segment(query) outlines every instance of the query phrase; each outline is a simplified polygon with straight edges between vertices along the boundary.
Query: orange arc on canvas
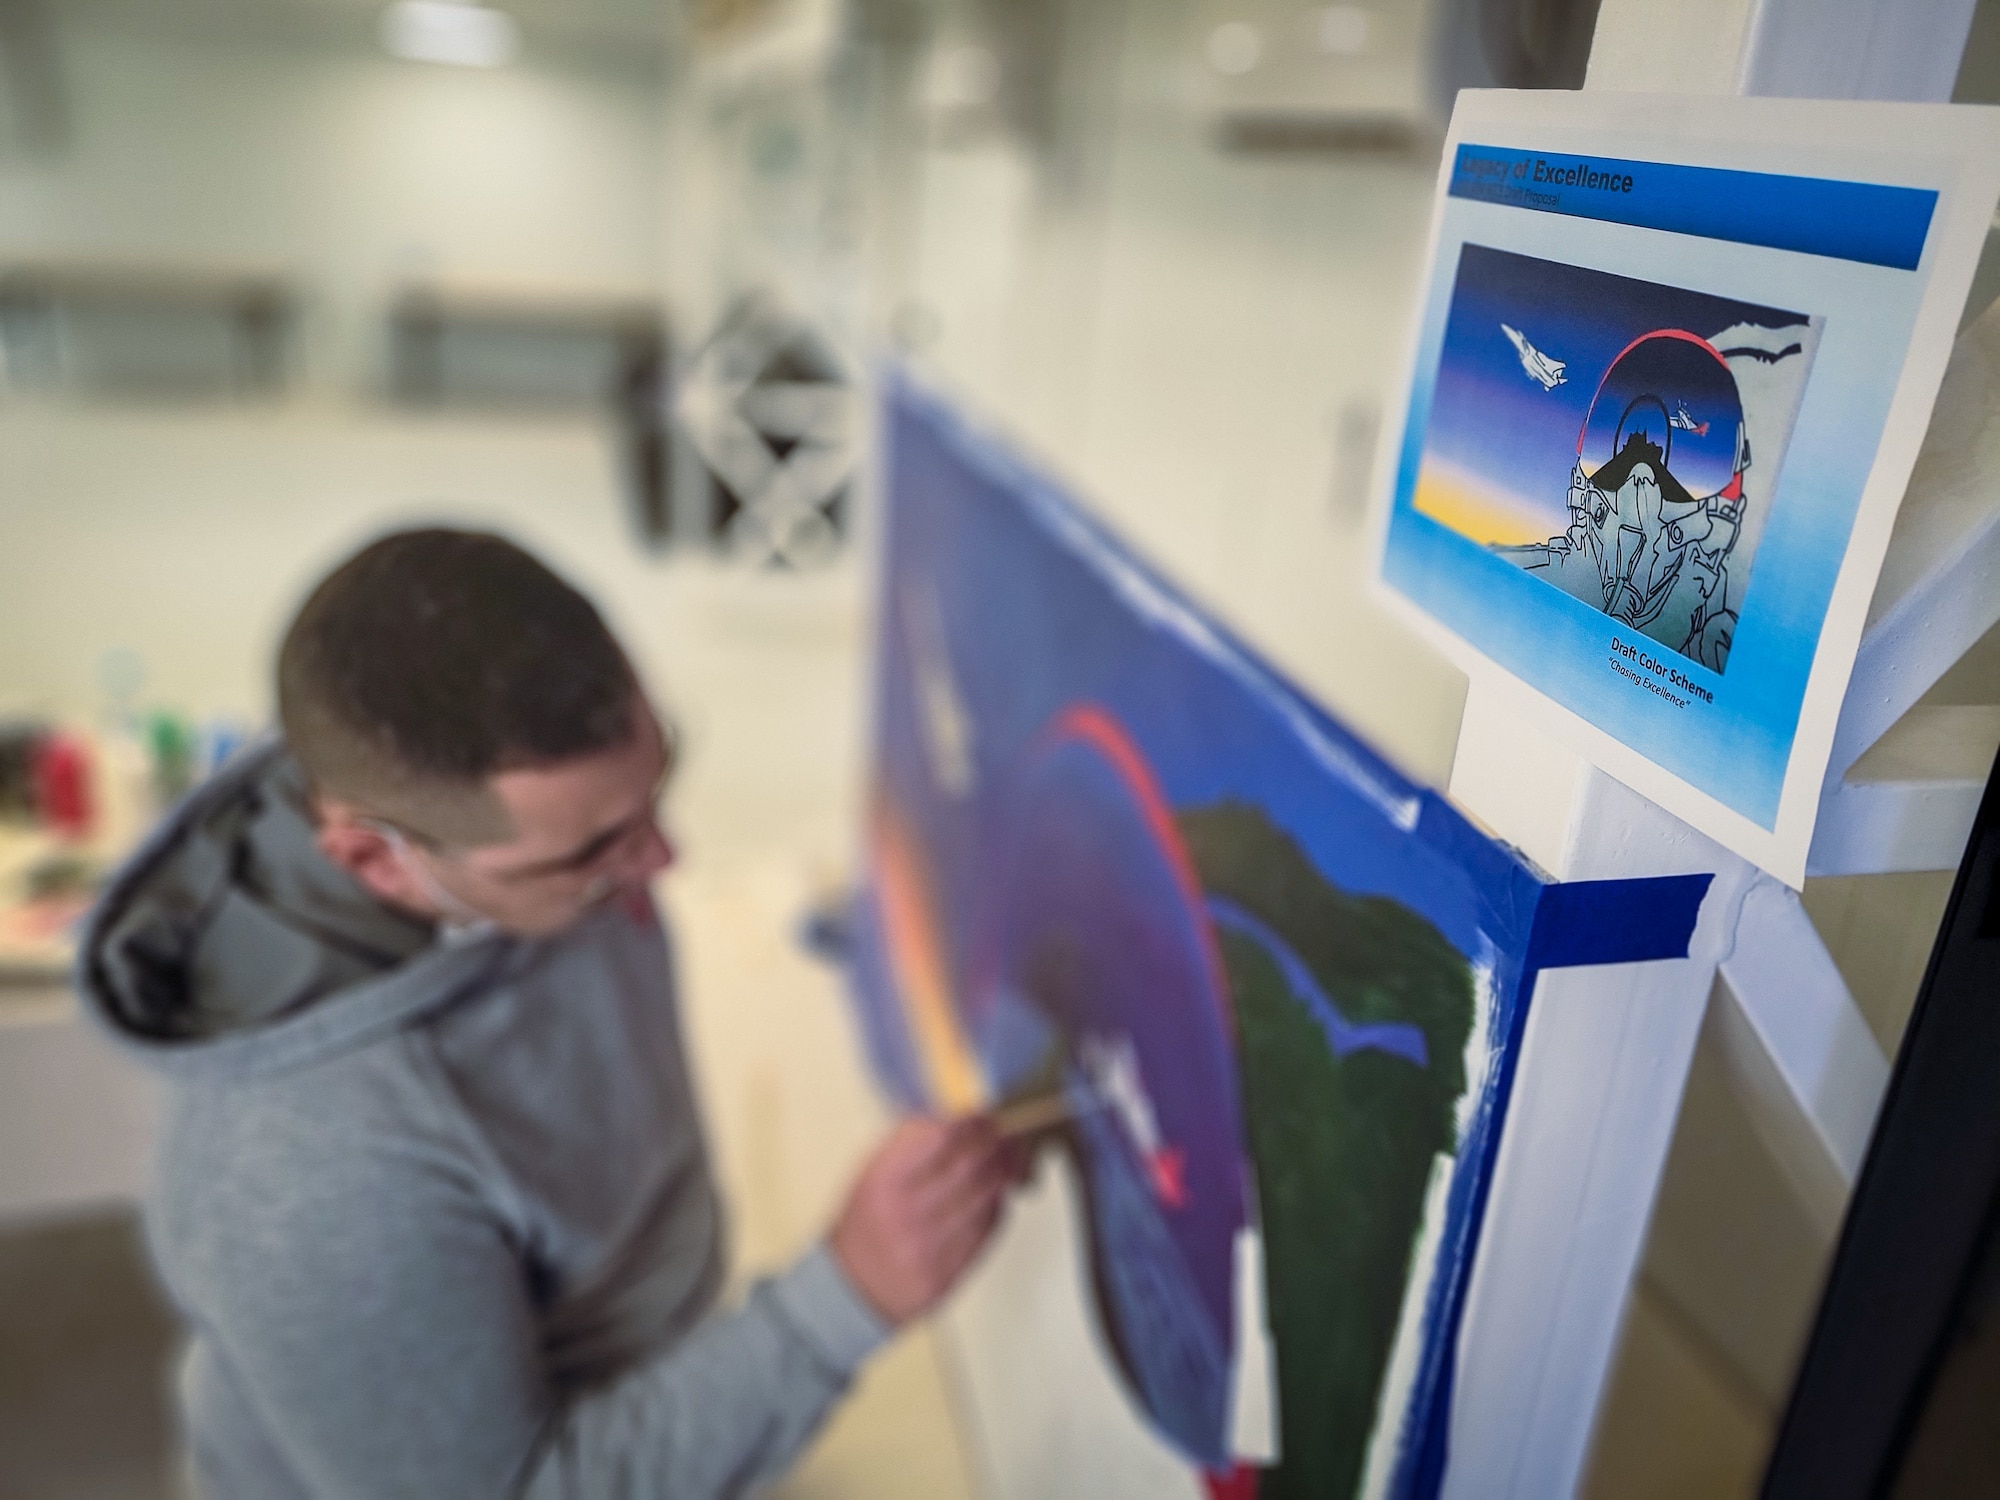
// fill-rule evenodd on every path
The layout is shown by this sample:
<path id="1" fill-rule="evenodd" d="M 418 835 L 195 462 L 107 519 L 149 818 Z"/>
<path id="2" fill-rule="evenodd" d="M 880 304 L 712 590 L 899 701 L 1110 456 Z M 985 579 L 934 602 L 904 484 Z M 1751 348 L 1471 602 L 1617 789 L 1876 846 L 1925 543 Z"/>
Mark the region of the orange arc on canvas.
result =
<path id="1" fill-rule="evenodd" d="M 923 857 L 901 815 L 887 797 L 877 797 L 874 812 L 874 853 L 885 944 L 895 989 L 907 1013 L 924 1077 L 934 1104 L 948 1115 L 970 1112 L 984 1107 L 987 1091 L 982 1071 L 957 1018 L 949 969 L 941 944 Z"/>

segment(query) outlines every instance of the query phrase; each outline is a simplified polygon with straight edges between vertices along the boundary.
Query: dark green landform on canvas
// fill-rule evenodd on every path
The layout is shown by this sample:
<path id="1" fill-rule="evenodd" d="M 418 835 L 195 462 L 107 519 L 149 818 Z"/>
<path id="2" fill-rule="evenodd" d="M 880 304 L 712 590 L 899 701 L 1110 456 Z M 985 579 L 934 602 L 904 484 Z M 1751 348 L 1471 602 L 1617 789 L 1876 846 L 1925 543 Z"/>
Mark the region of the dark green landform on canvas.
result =
<path id="1" fill-rule="evenodd" d="M 1326 880 L 1294 841 L 1251 804 L 1232 802 L 1179 813 L 1180 828 L 1206 894 L 1240 909 L 1287 947 L 1348 1024 L 1388 1032 L 1421 1031 L 1423 1060 L 1364 1042 L 1341 1055 L 1267 943 L 1219 921 L 1217 929 L 1236 1019 L 1248 1138 L 1255 1164 L 1264 1237 L 1268 1315 L 1276 1346 L 1282 1426 L 1282 1462 L 1264 1475 L 1259 1500 L 1326 1500 L 1356 1492 L 1415 1247 L 1432 1160 L 1455 1149 L 1454 1109 L 1465 1086 L 1463 1058 L 1474 1016 L 1473 982 L 1468 961 L 1424 917 L 1390 898 L 1348 896 Z"/>

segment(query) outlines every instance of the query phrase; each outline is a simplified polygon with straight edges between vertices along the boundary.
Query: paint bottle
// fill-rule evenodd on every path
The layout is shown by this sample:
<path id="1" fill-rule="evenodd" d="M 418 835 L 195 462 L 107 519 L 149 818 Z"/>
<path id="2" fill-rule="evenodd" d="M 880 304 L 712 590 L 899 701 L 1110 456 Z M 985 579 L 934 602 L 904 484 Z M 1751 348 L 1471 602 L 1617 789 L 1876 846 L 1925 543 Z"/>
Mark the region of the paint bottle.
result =
<path id="1" fill-rule="evenodd" d="M 33 772 L 37 815 L 50 830 L 67 839 L 82 839 L 90 833 L 95 821 L 95 802 L 92 792 L 91 755 L 79 737 L 63 731 L 45 735 L 36 749 Z"/>
<path id="2" fill-rule="evenodd" d="M 156 816 L 150 756 L 130 726 L 113 721 L 92 737 L 96 786 L 99 804 L 97 851 L 108 860 L 121 860 L 145 834 Z"/>
<path id="3" fill-rule="evenodd" d="M 191 788 L 196 776 L 196 737 L 190 726 L 177 714 L 163 710 L 149 714 L 146 723 L 145 741 L 151 763 L 155 806 L 164 809 L 178 801 Z"/>
<path id="4" fill-rule="evenodd" d="M 220 771 L 248 742 L 249 732 L 241 721 L 227 716 L 218 715 L 206 721 L 200 732 L 198 762 L 198 779 L 205 780 Z"/>

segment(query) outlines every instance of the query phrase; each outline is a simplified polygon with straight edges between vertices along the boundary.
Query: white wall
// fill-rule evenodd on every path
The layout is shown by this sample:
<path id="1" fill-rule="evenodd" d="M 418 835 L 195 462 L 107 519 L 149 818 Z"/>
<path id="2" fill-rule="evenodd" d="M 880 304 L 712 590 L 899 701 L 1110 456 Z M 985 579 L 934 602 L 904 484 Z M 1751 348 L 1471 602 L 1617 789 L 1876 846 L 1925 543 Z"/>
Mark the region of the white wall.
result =
<path id="1" fill-rule="evenodd" d="M 1436 170 L 1435 150 L 1245 155 L 1215 143 L 1200 59 L 1209 18 L 1199 0 L 1137 0 L 1069 8 L 1056 57 L 1054 126 L 1033 146 L 1017 132 L 942 123 L 925 133 L 891 93 L 923 66 L 878 45 L 849 56 L 830 105 L 796 82 L 731 88 L 694 67 L 674 119 L 669 211 L 675 213 L 672 285 L 681 306 L 716 306 L 732 282 L 771 282 L 821 314 L 864 363 L 894 346 L 894 330 L 924 332 L 922 366 L 1064 479 L 1156 562 L 1413 772 L 1440 782 L 1448 769 L 1464 685 L 1459 674 L 1389 619 L 1368 593 L 1361 520 L 1373 414 L 1386 402 L 1404 339 Z M 848 151 L 817 137 L 786 166 L 759 147 L 802 122 L 839 122 L 846 107 L 860 138 Z M 875 92 L 857 110 L 840 91 Z"/>
<path id="2" fill-rule="evenodd" d="M 863 747 L 862 639 L 853 567 L 796 577 L 734 569 L 702 557 L 658 558 L 633 544 L 605 425 L 583 418 L 411 413 L 317 398 L 276 405 L 174 407 L 0 400 L 0 718 L 17 711 L 96 720 L 103 653 L 136 648 L 149 665 L 143 703 L 263 719 L 275 640 L 304 589 L 363 538 L 390 525 L 437 518 L 507 530 L 593 593 L 686 731 L 687 757 L 668 808 L 684 863 L 667 883 L 699 1089 L 734 1222 L 735 1270 L 759 1272 L 797 1253 L 823 1226 L 882 1120 L 834 974 L 795 943 L 798 918 L 844 874 Z M 76 137 L 66 158 L 37 164 L 0 148 L 0 260 L 24 250 L 285 260 L 319 289 L 314 367 L 332 392 L 353 391 L 383 286 L 416 246 L 443 272 L 533 281 L 653 283 L 660 160 L 658 90 L 641 71 L 595 77 L 533 67 L 487 76 L 403 67 L 363 52 L 272 43 L 182 43 L 110 31 L 66 38 Z M 61 997 L 0 993 L 0 1223 L 131 1193 L 142 1174 L 149 1097 Z M 964 1500 L 968 1485 L 928 1339 L 919 1333 L 878 1360 L 781 1494 L 825 1500 Z"/>
<path id="3" fill-rule="evenodd" d="M 293 275 L 308 299 L 304 373 L 315 383 L 342 390 L 379 376 L 381 310 L 394 283 L 416 273 L 541 286 L 645 290 L 658 280 L 661 60 L 642 55 L 615 69 L 538 59 L 531 49 L 517 66 L 486 73 L 395 61 L 358 38 L 177 36 L 170 30 L 67 15 L 57 6 L 56 58 L 68 123 L 65 141 L 45 154 L 0 137 L 0 257 L 56 254 L 277 267 Z"/>

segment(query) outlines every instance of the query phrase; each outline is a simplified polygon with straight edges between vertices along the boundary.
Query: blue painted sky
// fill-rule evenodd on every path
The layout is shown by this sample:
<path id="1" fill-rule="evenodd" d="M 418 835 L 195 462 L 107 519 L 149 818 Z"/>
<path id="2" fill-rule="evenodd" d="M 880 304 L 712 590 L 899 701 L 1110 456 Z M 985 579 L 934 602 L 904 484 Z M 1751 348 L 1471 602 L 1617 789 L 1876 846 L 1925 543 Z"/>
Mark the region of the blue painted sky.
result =
<path id="1" fill-rule="evenodd" d="M 1351 894 L 1388 895 L 1428 917 L 1454 946 L 1473 958 L 1482 952 L 1481 932 L 1503 944 L 1524 939 L 1530 876 L 1441 802 L 1410 783 L 1339 726 L 1225 641 L 1224 654 L 1247 665 L 1236 676 L 1118 598 L 1091 564 L 1035 520 L 1018 495 L 1047 485 L 916 399 L 894 411 L 894 485 L 904 497 L 886 563 L 890 581 L 920 579 L 935 591 L 955 681 L 972 726 L 975 792 L 960 800 L 938 790 L 925 769 L 919 702 L 903 686 L 912 667 L 907 630 L 885 620 L 877 746 L 889 779 L 930 842 L 953 948 L 963 955 L 973 935 L 962 926 L 999 825 L 1013 815 L 1003 793 L 1031 741 L 1060 709 L 1077 701 L 1099 704 L 1116 717 L 1140 744 L 1172 806 L 1185 809 L 1237 798 L 1255 804 L 1292 836 L 1330 881 Z M 1300 734 L 1302 725 L 1349 758 L 1374 789 L 1422 816 L 1416 836 L 1394 824 L 1377 798 L 1331 773 Z M 1496 910 L 1523 924 L 1513 932 L 1494 931 Z"/>

